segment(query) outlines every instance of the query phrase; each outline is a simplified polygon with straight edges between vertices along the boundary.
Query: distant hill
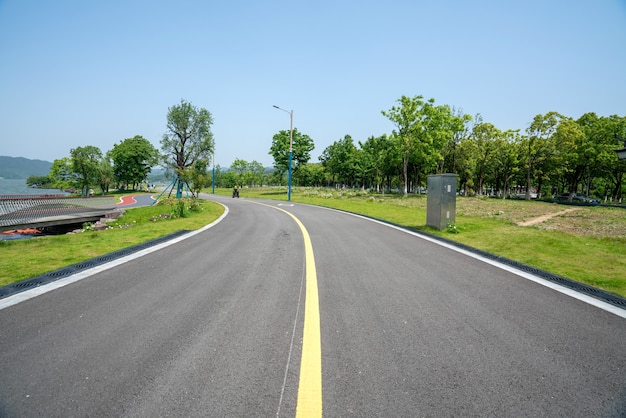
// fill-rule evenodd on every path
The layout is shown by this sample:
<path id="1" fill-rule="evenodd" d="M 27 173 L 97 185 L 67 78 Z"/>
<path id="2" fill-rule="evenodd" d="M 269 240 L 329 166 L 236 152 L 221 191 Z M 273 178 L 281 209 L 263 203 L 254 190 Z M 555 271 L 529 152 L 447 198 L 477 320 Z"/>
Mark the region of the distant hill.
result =
<path id="1" fill-rule="evenodd" d="M 49 172 L 52 163 L 47 161 L 26 159 L 22 157 L 16 157 L 0 156 L 0 178 L 11 179 L 26 179 L 30 176 L 46 176 Z"/>

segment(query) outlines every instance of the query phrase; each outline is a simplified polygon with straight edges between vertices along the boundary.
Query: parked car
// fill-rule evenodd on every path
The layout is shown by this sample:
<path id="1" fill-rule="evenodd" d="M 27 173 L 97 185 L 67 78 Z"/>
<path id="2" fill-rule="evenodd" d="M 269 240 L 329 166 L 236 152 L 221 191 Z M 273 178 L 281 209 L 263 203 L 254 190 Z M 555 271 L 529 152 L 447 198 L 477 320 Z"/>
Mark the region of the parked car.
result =
<path id="1" fill-rule="evenodd" d="M 588 205 L 597 205 L 600 203 L 599 199 L 593 197 L 589 197 L 578 195 L 574 193 L 570 201 L 570 193 L 563 193 L 556 196 L 555 199 L 557 203 L 585 204 Z"/>

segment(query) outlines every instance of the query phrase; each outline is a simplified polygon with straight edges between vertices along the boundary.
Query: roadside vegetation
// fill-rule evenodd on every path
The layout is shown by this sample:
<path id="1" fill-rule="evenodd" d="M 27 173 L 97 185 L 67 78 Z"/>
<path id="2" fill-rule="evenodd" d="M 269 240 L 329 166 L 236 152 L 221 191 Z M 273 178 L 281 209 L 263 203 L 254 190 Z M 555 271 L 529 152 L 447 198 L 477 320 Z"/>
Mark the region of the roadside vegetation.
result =
<path id="1" fill-rule="evenodd" d="M 435 235 L 520 262 L 626 297 L 626 209 L 618 207 L 561 205 L 538 201 L 469 197 L 458 197 L 456 204 L 456 222 L 443 231 L 426 226 L 427 195 L 375 194 L 364 191 L 314 188 L 292 188 L 292 202 L 323 206 L 360 214 L 404 226 L 411 229 Z M 0 241 L 0 246 L 3 256 L 0 260 L 0 286 L 23 280 L 95 257 L 151 240 L 181 230 L 195 230 L 210 223 L 223 214 L 223 207 L 215 202 L 170 199 L 159 205 L 129 209 L 108 230 L 96 231 L 88 224 L 81 233 L 12 241 Z M 267 188 L 241 188 L 241 198 L 256 198 L 278 200 L 287 200 L 286 188 Z M 215 193 L 230 196 L 233 189 L 217 188 Z"/>
<path id="2" fill-rule="evenodd" d="M 358 190 L 343 190 L 308 188 L 293 188 L 291 197 L 292 202 L 311 204 L 353 212 L 407 227 L 419 231 L 438 236 L 523 263 L 540 269 L 626 297 L 626 209 L 620 207 L 560 205 L 548 202 L 474 197 L 456 197 L 456 222 L 443 232 L 426 226 L 427 195 L 410 195 L 406 198 L 398 194 L 374 194 Z M 287 199 L 285 188 L 245 188 L 240 191 L 242 198 Z M 216 193 L 230 195 L 231 189 L 216 189 Z"/>
<path id="3" fill-rule="evenodd" d="M 27 279 L 99 256 L 158 238 L 180 230 L 193 230 L 198 229 L 212 222 L 224 213 L 224 208 L 215 202 L 185 199 L 165 199 L 162 203 L 154 206 L 127 209 L 122 217 L 109 224 L 111 228 L 97 231 L 92 224 L 83 225 L 83 232 L 60 235 L 54 235 L 18 240 L 0 241 L 0 250 L 2 254 L 0 261 L 0 287 Z"/>

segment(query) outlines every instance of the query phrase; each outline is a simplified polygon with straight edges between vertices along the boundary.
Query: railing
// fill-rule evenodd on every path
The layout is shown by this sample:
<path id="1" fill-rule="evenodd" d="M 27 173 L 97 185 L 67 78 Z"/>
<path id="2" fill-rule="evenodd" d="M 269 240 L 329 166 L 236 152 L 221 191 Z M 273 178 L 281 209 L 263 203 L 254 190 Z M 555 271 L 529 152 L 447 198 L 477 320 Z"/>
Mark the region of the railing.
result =
<path id="1" fill-rule="evenodd" d="M 28 226 L 36 227 L 84 221 L 101 216 L 115 208 L 116 206 L 114 197 L 90 197 L 86 198 L 76 197 L 69 197 L 62 195 L 0 195 L 0 230 L 6 230 L 12 228 Z"/>

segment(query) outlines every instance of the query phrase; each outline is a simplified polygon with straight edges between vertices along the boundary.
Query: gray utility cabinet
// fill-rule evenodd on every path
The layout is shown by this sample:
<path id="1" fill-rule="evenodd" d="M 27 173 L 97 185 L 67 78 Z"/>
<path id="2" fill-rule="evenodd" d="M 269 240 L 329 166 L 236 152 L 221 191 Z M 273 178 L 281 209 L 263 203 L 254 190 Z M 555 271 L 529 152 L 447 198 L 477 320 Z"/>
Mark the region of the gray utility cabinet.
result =
<path id="1" fill-rule="evenodd" d="M 427 177 L 427 225 L 443 230 L 450 224 L 455 223 L 456 200 L 457 174 L 442 174 L 440 175 L 431 175 Z"/>

